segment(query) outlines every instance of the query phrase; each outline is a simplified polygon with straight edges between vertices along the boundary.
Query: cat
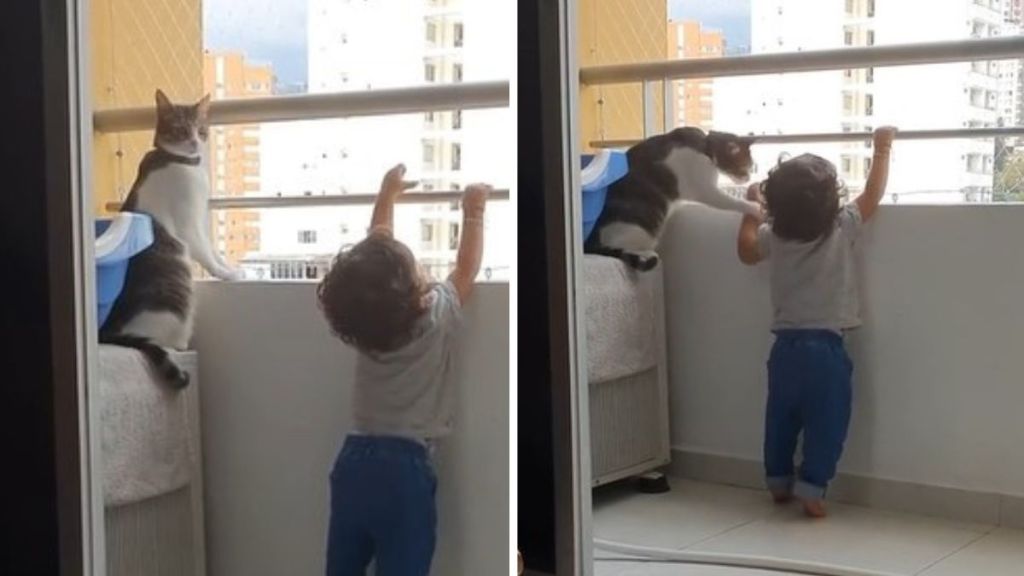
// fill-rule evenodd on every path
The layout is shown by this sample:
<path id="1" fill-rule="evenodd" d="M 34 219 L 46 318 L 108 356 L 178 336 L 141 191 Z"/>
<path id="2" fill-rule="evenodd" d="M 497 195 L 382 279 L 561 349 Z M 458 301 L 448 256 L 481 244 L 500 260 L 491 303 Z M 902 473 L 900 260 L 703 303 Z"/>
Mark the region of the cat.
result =
<path id="1" fill-rule="evenodd" d="M 724 132 L 711 131 L 706 134 L 698 128 L 684 127 L 644 140 L 627 150 L 628 172 L 624 177 L 609 186 L 603 211 L 585 245 L 584 252 L 616 257 L 641 272 L 653 269 L 659 261 L 655 249 L 669 212 L 678 201 L 699 202 L 715 208 L 756 215 L 761 212 L 758 204 L 731 196 L 719 190 L 717 184 L 720 171 L 738 183 L 748 182 L 753 163 L 749 148 L 755 139 Z"/>
<path id="2" fill-rule="evenodd" d="M 210 99 L 208 94 L 195 105 L 174 105 L 161 90 L 156 90 L 157 120 L 153 146 L 140 163 L 137 177 L 120 211 L 145 213 L 151 217 L 154 243 L 129 261 L 124 286 L 100 332 L 100 342 L 134 348 L 144 353 L 158 373 L 174 388 L 183 388 L 189 384 L 189 375 L 173 362 L 165 349 L 185 350 L 191 337 L 195 304 L 190 257 L 214 276 L 224 280 L 238 280 L 243 276 L 223 260 L 209 241 L 210 224 L 208 206 L 210 191 L 207 141 L 209 130 L 208 114 Z"/>

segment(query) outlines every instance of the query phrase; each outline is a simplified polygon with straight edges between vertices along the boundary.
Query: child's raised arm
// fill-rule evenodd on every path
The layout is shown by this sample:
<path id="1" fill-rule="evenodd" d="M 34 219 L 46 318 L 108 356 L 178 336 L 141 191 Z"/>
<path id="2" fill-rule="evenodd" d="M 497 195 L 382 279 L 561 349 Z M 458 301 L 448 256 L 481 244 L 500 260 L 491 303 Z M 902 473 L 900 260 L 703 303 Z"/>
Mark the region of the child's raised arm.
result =
<path id="1" fill-rule="evenodd" d="M 375 203 L 370 226 L 368 232 L 372 232 L 377 229 L 386 229 L 388 233 L 393 235 L 393 208 L 395 200 L 405 191 L 417 185 L 416 181 L 403 181 L 406 170 L 404 164 L 398 164 L 386 173 L 382 181 L 379 193 Z"/>
<path id="2" fill-rule="evenodd" d="M 867 221 L 873 216 L 885 193 L 889 169 L 889 160 L 891 145 L 897 129 L 890 126 L 876 128 L 874 134 L 873 145 L 874 151 L 872 163 L 865 187 L 864 192 L 856 198 L 855 202 L 860 212 L 862 221 Z"/>
<path id="3" fill-rule="evenodd" d="M 480 184 L 472 184 L 466 188 L 462 199 L 463 218 L 456 264 L 454 271 L 450 274 L 449 278 L 458 293 L 460 302 L 464 304 L 468 299 L 471 293 L 482 262 L 483 242 L 483 219 L 487 197 L 491 189 L 490 185 Z"/>

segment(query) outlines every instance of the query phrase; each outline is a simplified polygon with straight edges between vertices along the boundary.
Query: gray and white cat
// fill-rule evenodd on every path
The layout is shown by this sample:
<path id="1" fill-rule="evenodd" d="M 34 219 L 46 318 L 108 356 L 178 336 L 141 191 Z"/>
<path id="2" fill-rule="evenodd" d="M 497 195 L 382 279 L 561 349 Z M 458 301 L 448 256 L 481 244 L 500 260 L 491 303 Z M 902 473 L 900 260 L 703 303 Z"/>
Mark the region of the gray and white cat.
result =
<path id="1" fill-rule="evenodd" d="M 181 388 L 188 384 L 189 376 L 170 359 L 165 348 L 185 350 L 192 335 L 194 304 L 192 275 L 189 258 L 193 259 L 214 276 L 224 280 L 238 280 L 243 276 L 222 259 L 209 240 L 210 221 L 208 203 L 210 196 L 209 170 L 207 154 L 209 95 L 193 105 L 173 105 L 161 90 L 156 91 L 157 121 L 153 149 L 144 156 L 132 188 L 121 210 L 147 214 L 152 218 L 154 243 L 129 261 L 124 287 L 100 331 L 100 342 L 135 348 L 144 353 L 159 373 L 172 387 Z"/>
<path id="2" fill-rule="evenodd" d="M 669 212 L 680 201 L 699 202 L 715 208 L 756 215 L 761 210 L 757 204 L 728 195 L 718 188 L 719 172 L 725 174 L 739 184 L 748 181 L 753 162 L 749 151 L 754 138 L 713 131 L 706 134 L 698 128 L 685 127 L 641 141 L 627 151 L 628 173 L 609 187 L 604 208 L 584 248 L 585 252 L 619 258 L 634 268 L 644 271 L 654 268 L 659 260 L 655 250 Z"/>

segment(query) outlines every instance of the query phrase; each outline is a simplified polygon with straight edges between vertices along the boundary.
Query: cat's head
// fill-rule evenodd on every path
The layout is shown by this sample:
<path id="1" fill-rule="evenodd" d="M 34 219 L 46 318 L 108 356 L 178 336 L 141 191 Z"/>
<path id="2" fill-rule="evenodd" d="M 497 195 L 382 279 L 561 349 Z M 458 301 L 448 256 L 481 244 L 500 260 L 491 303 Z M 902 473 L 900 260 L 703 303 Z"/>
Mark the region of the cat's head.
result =
<path id="1" fill-rule="evenodd" d="M 208 138 L 209 126 L 208 115 L 210 100 L 209 94 L 194 105 L 177 105 L 172 103 L 159 88 L 156 92 L 157 114 L 157 124 L 154 139 L 154 146 L 175 155 L 192 158 L 199 156 Z"/>
<path id="2" fill-rule="evenodd" d="M 754 141 L 754 137 L 747 137 L 725 132 L 710 131 L 707 136 L 707 148 L 710 155 L 717 168 L 738 184 L 743 184 L 749 181 L 754 164 L 750 149 Z"/>

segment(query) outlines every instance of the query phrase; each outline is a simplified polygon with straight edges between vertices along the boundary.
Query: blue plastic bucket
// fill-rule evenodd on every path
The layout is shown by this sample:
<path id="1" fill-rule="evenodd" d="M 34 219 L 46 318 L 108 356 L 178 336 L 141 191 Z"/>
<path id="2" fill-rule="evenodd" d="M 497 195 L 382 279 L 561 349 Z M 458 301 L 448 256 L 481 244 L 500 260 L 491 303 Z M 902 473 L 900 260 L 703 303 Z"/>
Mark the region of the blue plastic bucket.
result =
<path id="1" fill-rule="evenodd" d="M 605 149 L 595 155 L 583 155 L 581 167 L 582 209 L 583 238 L 584 242 L 589 238 L 603 210 L 608 188 L 611 184 L 625 176 L 628 171 L 628 164 L 625 152 Z"/>
<path id="2" fill-rule="evenodd" d="M 95 226 L 96 290 L 98 310 L 98 325 L 102 327 L 110 313 L 112 307 L 123 288 L 129 260 L 133 256 L 144 250 L 153 243 L 152 221 L 148 215 L 127 212 L 123 212 L 111 219 L 96 219 Z"/>

